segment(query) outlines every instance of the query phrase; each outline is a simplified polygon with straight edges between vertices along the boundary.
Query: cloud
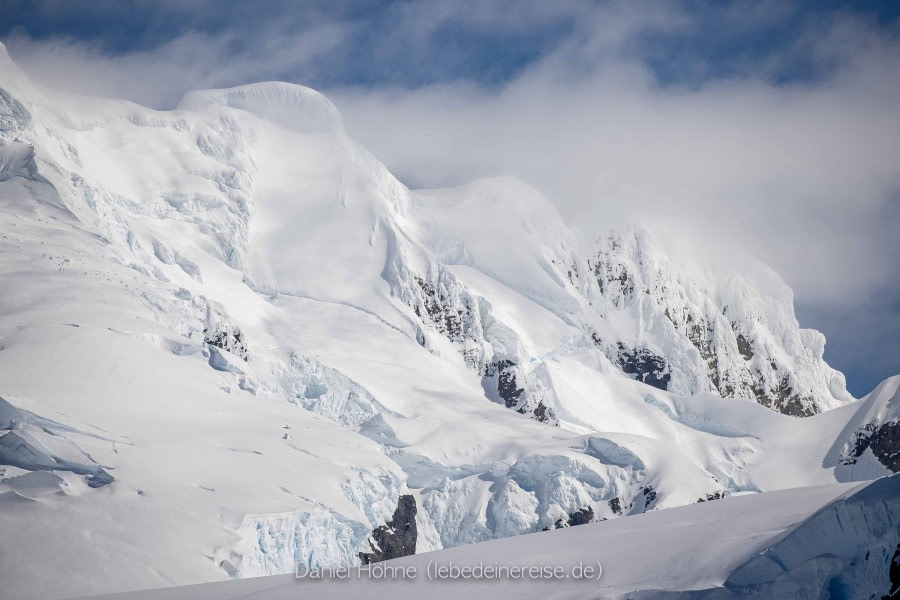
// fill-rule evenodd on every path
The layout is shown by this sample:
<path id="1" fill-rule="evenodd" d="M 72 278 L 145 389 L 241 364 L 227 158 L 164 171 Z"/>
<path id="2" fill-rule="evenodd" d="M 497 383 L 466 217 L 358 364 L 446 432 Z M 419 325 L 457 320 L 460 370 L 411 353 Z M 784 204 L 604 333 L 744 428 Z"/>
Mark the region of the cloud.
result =
<path id="1" fill-rule="evenodd" d="M 697 88 L 660 87 L 647 68 L 624 57 L 607 58 L 593 71 L 572 76 L 563 65 L 569 64 L 567 48 L 544 59 L 499 90 L 485 90 L 466 84 L 437 85 L 422 89 L 350 90 L 331 92 L 353 133 L 403 179 L 414 186 L 441 186 L 495 173 L 511 173 L 536 185 L 553 198 L 567 218 L 599 226 L 635 218 L 750 249 L 781 272 L 801 296 L 823 303 L 847 304 L 878 289 L 897 263 L 892 233 L 877 237 L 881 215 L 900 187 L 900 127 L 895 106 L 900 105 L 900 61 L 896 42 L 868 36 L 849 46 L 841 23 L 816 42 L 816 48 L 845 44 L 839 68 L 825 80 L 780 86 L 758 77 L 714 81 Z"/>
<path id="2" fill-rule="evenodd" d="M 588 235 L 611 225 L 637 219 L 708 245 L 742 248 L 773 266 L 795 291 L 802 323 L 820 326 L 841 349 L 840 360 L 861 372 L 885 375 L 900 370 L 900 345 L 885 339 L 900 337 L 900 282 L 897 277 L 900 254 L 900 75 L 900 24 L 854 12 L 811 12 L 785 2 L 732 2 L 698 8 L 690 3 L 586 2 L 509 4 L 490 2 L 389 2 L 366 11 L 336 2 L 289 12 L 245 11 L 233 22 L 203 4 L 187 10 L 178 2 L 160 10 L 180 11 L 181 29 L 155 33 L 155 41 L 122 50 L 104 37 L 31 36 L 20 30 L 5 37 L 14 58 L 39 81 L 80 92 L 128 98 L 157 107 L 172 106 L 187 89 L 233 85 L 268 79 L 282 79 L 319 87 L 337 103 L 351 132 L 405 182 L 415 187 L 454 185 L 482 175 L 512 174 L 538 187 Z M 210 24 L 203 16 L 219 14 Z"/>
<path id="3" fill-rule="evenodd" d="M 239 32 L 231 31 L 213 34 L 189 31 L 150 49 L 140 49 L 121 54 L 111 52 L 100 44 L 67 37 L 44 40 L 36 40 L 17 32 L 8 36 L 5 41 L 14 60 L 36 81 L 52 87 L 80 94 L 129 99 L 155 108 L 172 108 L 185 92 L 195 89 L 230 86 L 263 80 L 278 79 L 287 71 L 313 71 L 317 57 L 332 51 L 344 41 L 344 28 L 324 23 L 300 32 L 290 32 L 274 28 L 248 45 Z"/>

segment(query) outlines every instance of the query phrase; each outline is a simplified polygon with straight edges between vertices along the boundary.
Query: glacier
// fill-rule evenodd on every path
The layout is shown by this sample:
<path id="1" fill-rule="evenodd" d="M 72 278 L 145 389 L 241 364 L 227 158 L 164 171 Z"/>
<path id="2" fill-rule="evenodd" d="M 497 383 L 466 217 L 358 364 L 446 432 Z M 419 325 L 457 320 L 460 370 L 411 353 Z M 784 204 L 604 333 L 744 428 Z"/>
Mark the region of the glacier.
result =
<path id="1" fill-rule="evenodd" d="M 893 472 L 896 379 L 859 401 L 849 395 L 842 375 L 824 362 L 824 336 L 797 323 L 791 291 L 773 271 L 749 256 L 680 256 L 642 225 L 588 234 L 566 224 L 540 192 L 510 177 L 484 179 L 446 190 L 409 190 L 346 132 L 337 109 L 318 91 L 278 82 L 188 93 L 174 111 L 157 111 L 125 101 L 68 95 L 32 83 L 0 46 L 0 465 L 0 553 L 5 593 L 17 598 L 58 598 L 291 572 L 296 562 L 322 568 L 357 564 L 408 496 L 415 504 L 416 554 L 536 532 L 585 520 L 622 522 L 721 498 L 874 479 Z"/>

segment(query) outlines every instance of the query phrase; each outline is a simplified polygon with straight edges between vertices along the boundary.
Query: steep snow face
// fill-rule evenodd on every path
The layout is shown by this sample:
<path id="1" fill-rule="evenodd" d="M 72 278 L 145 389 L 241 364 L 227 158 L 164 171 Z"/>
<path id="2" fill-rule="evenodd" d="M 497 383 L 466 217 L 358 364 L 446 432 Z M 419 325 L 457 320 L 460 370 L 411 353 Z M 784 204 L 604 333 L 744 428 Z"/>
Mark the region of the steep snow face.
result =
<path id="1" fill-rule="evenodd" d="M 714 259 L 684 256 L 677 264 L 646 229 L 636 227 L 606 234 L 591 246 L 563 223 L 549 202 L 532 189 L 508 178 L 475 182 L 455 189 L 417 192 L 413 212 L 420 225 L 420 238 L 443 265 L 458 265 L 474 269 L 579 330 L 568 334 L 574 346 L 593 344 L 621 371 L 651 386 L 681 394 L 709 392 L 722 396 L 750 398 L 776 411 L 795 416 L 807 416 L 851 402 L 843 376 L 823 362 L 824 337 L 816 331 L 800 328 L 794 315 L 792 293 L 773 271 L 748 256 Z M 452 279 L 442 273 L 433 283 L 431 320 L 445 322 L 455 310 L 465 325 L 474 320 L 475 325 L 451 330 L 449 338 L 470 340 L 460 351 L 478 364 L 491 354 L 491 342 L 479 334 L 472 299 L 458 299 Z M 520 367 L 534 361 L 521 341 L 535 328 L 532 321 L 503 335 L 501 359 Z M 540 398 L 551 415 L 559 412 L 552 389 Z M 531 367 L 517 377 L 522 396 L 531 389 L 524 380 Z M 511 403 L 520 411 L 524 406 L 518 401 Z"/>
<path id="2" fill-rule="evenodd" d="M 636 356 L 631 346 L 650 356 L 650 368 L 656 381 L 679 394 L 691 394 L 707 391 L 726 397 L 750 398 L 781 413 L 805 417 L 850 402 L 843 375 L 832 369 L 823 361 L 824 337 L 817 331 L 799 328 L 793 310 L 791 290 L 770 269 L 750 258 L 708 263 L 700 273 L 690 265 L 676 265 L 653 241 L 648 231 L 636 228 L 602 237 L 588 263 L 607 305 L 603 307 L 606 320 L 612 325 L 614 340 L 600 333 L 596 343 L 608 347 L 626 370 L 633 362 L 646 363 L 648 358 Z"/>
<path id="3" fill-rule="evenodd" d="M 0 147 L 0 266 L 5 284 L 0 292 L 0 380 L 3 386 L 0 501 L 4 530 L 41 548 L 57 548 L 42 565 L 5 544 L 0 561 L 20 578 L 3 586 L 17 597 L 49 597 L 291 570 L 296 560 L 315 565 L 352 564 L 372 531 L 390 519 L 407 477 L 377 443 L 355 432 L 376 414 L 363 387 L 294 350 L 301 341 L 268 328 L 278 308 L 247 284 L 254 276 L 270 289 L 289 288 L 292 279 L 259 276 L 250 223 L 263 224 L 271 205 L 257 213 L 253 183 L 266 152 L 295 135 L 298 153 L 327 134 L 338 166 L 348 171 L 373 162 L 363 151 L 350 148 L 337 127 L 270 121 L 286 105 L 302 116 L 310 107 L 301 100 L 328 104 L 315 93 L 280 85 L 240 90 L 220 102 L 194 97 L 197 108 L 161 113 L 123 102 L 57 96 L 31 86 L 24 75 L 3 59 Z M 67 569 L 66 582 L 38 584 L 28 573 L 57 563 Z M 307 212 L 314 214 L 319 197 L 302 191 L 288 200 L 307 201 Z M 79 538 L 90 530 L 96 552 L 88 557 Z M 101 559 L 118 575 L 106 580 L 96 577 Z M 382 253 L 366 285 L 379 278 L 386 259 Z M 362 408 L 361 423 L 344 408 L 356 403 Z M 369 250 L 371 227 L 356 246 Z M 278 201 L 260 192 L 259 203 Z M 43 470 L 57 478 L 34 479 Z M 296 182 L 284 176 L 286 189 Z"/>
<path id="4" fill-rule="evenodd" d="M 734 494 L 832 482 L 836 462 L 822 462 L 853 413 L 854 405 L 798 420 L 746 399 L 715 397 L 707 361 L 659 304 L 620 298 L 596 277 L 596 251 L 560 220 L 551 203 L 527 186 L 510 179 L 483 180 L 452 190 L 411 192 L 344 132 L 334 108 L 316 92 L 284 83 L 190 93 L 176 111 L 162 112 L 119 101 L 59 95 L 32 85 L 0 49 L 0 332 L 0 470 L 0 528 L 34 552 L 15 552 L 16 544 L 0 545 L 0 562 L 17 576 L 4 584 L 17 598 L 51 597 L 281 572 L 297 561 L 314 567 L 353 564 L 380 548 L 402 502 L 401 520 L 410 532 L 397 547 L 422 551 L 667 508 Z M 725 305 L 747 325 L 754 354 L 774 357 L 798 394 L 821 368 L 821 339 L 796 329 L 788 298 L 775 308 L 752 308 L 781 284 L 738 268 L 749 291 L 740 296 L 721 273 L 692 269 L 684 306 L 713 323 Z M 652 260 L 626 263 L 647 282 L 653 273 L 637 266 L 665 261 L 658 251 Z M 819 357 L 803 368 L 804 351 Z M 99 565 L 115 577 L 98 579 Z"/>
<path id="5" fill-rule="evenodd" d="M 790 530 L 762 552 L 734 570 L 724 582 L 732 597 L 782 598 L 805 597 L 840 596 L 861 598 L 882 596 L 888 598 L 897 592 L 897 583 L 892 576 L 900 542 L 900 531 L 896 525 L 900 516 L 900 477 L 895 476 L 878 480 L 824 507 Z"/>
<path id="6" fill-rule="evenodd" d="M 566 258 L 581 245 L 579 238 L 562 220 L 551 203 L 534 189 L 512 178 L 481 179 L 454 189 L 417 191 L 414 215 L 420 224 L 421 240 L 435 255 L 439 262 L 446 265 L 461 265 L 475 268 L 499 283 L 518 292 L 548 310 L 560 315 L 577 313 L 580 307 L 553 266 Z"/>
<path id="7" fill-rule="evenodd" d="M 845 481 L 879 477 L 891 472 L 895 473 L 900 472 L 900 376 L 895 376 L 884 381 L 859 402 L 859 407 L 837 440 L 829 455 L 829 464 L 839 463 L 835 474 L 839 480 Z"/>
<path id="8" fill-rule="evenodd" d="M 579 237 L 564 224 L 548 200 L 532 188 L 512 178 L 482 179 L 456 189 L 416 191 L 411 211 L 417 225 L 413 233 L 434 258 L 427 275 L 409 275 L 400 268 L 395 294 L 409 304 L 420 319 L 457 346 L 466 363 L 480 375 L 488 398 L 542 422 L 558 424 L 559 401 L 543 361 L 535 358 L 562 344 L 588 345 L 581 330 L 570 326 L 581 306 L 553 265 L 558 261 L 567 260 Z M 497 313 L 495 306 L 505 305 L 511 295 L 519 305 L 524 301 L 530 306 L 518 315 Z M 535 332 L 531 318 L 537 312 L 554 323 Z M 471 276 L 485 275 L 492 289 L 480 289 Z M 401 285 L 412 277 L 415 285 Z"/>

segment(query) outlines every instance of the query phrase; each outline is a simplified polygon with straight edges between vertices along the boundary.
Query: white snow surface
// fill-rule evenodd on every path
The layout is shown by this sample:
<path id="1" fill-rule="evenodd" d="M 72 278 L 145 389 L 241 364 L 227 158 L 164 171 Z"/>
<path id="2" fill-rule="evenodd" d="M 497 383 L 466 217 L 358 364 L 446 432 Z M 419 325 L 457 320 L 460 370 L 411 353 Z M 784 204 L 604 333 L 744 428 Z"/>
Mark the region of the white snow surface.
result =
<path id="1" fill-rule="evenodd" d="M 365 597 L 373 599 L 489 597 L 493 598 L 640 599 L 705 599 L 748 598 L 772 600 L 838 597 L 850 600 L 868 598 L 873 591 L 888 593 L 892 587 L 888 574 L 898 543 L 897 523 L 900 518 L 900 474 L 871 483 L 816 486 L 733 498 L 609 521 L 418 555 L 380 563 L 388 575 L 350 568 L 348 577 L 325 573 L 331 579 L 313 579 L 308 571 L 300 570 L 306 577 L 277 576 L 220 584 L 208 584 L 103 597 L 102 600 L 284 600 L 301 597 L 336 599 Z M 559 579 L 484 578 L 428 580 L 435 567 L 540 567 L 563 568 Z M 584 566 L 592 567 L 597 575 L 584 578 Z"/>
<path id="2" fill-rule="evenodd" d="M 312 566 L 356 565 L 373 529 L 389 520 L 402 493 L 417 500 L 418 552 L 538 531 L 589 507 L 597 521 L 689 504 L 711 497 L 835 483 L 835 449 L 870 402 L 850 399 L 841 375 L 824 363 L 822 334 L 798 328 L 789 290 L 773 272 L 748 257 L 675 263 L 649 232 L 637 226 L 590 241 L 559 218 L 551 202 L 523 183 L 506 178 L 477 181 L 457 189 L 410 191 L 346 134 L 334 106 L 314 90 L 280 82 L 189 93 L 175 111 L 155 111 L 129 102 L 60 94 L 32 84 L 0 47 L 0 482 L 0 597 L 47 599 L 285 573 L 297 562 Z M 626 372 L 636 356 L 659 367 L 651 375 L 669 378 L 664 390 Z"/>

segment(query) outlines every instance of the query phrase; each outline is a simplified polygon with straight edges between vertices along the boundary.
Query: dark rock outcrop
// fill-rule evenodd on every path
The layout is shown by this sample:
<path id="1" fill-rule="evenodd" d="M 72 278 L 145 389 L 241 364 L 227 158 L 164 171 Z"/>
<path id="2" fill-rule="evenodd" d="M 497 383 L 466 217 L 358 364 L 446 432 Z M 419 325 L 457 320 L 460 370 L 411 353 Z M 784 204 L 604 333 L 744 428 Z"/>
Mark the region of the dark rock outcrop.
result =
<path id="1" fill-rule="evenodd" d="M 610 360 L 625 373 L 637 380 L 662 390 L 667 390 L 671 379 L 671 366 L 665 358 L 644 347 L 638 347 L 632 348 L 621 342 L 616 342 L 615 347 L 605 343 L 594 330 L 590 332 L 592 343 L 604 352 Z"/>
<path id="2" fill-rule="evenodd" d="M 895 473 L 900 472 L 900 421 L 892 421 L 883 424 L 874 431 L 871 437 L 869 445 L 873 453 L 880 463 Z"/>
<path id="3" fill-rule="evenodd" d="M 861 426 L 851 434 L 851 439 L 845 448 L 838 462 L 843 465 L 851 465 L 856 464 L 857 460 L 869 446 L 871 437 L 876 428 L 875 424 L 868 423 Z"/>
<path id="4" fill-rule="evenodd" d="M 507 408 L 516 408 L 525 389 L 518 386 L 517 378 L 515 370 L 516 363 L 510 360 L 501 360 L 496 363 L 496 367 L 498 379 L 497 388 L 499 396 L 503 399 Z"/>
<path id="5" fill-rule="evenodd" d="M 430 322 L 437 332 L 453 342 L 458 343 L 477 338 L 478 316 L 475 306 L 476 302 L 470 295 L 455 289 L 456 280 L 449 280 L 446 275 L 429 282 L 418 276 L 413 277 L 419 289 L 409 303 L 416 315 L 426 323 Z M 478 358 L 473 356 L 464 356 L 469 366 L 476 366 Z"/>
<path id="6" fill-rule="evenodd" d="M 753 350 L 752 345 L 748 338 L 742 334 L 737 334 L 736 340 L 739 352 L 745 360 L 752 360 L 755 354 Z"/>
<path id="7" fill-rule="evenodd" d="M 507 358 L 494 361 L 488 364 L 482 374 L 482 384 L 489 398 L 493 396 L 492 388 L 496 387 L 496 398 L 503 402 L 505 406 L 519 413 L 530 417 L 538 421 L 554 425 L 558 424 L 555 414 L 552 408 L 548 406 L 540 395 L 529 394 L 523 371 L 515 360 Z"/>
<path id="8" fill-rule="evenodd" d="M 889 578 L 891 586 L 889 592 L 886 594 L 882 595 L 881 600 L 900 600 L 900 542 L 898 544 L 889 566 Z"/>
<path id="9" fill-rule="evenodd" d="M 229 352 L 244 361 L 248 361 L 249 353 L 246 338 L 238 325 L 234 323 L 223 306 L 216 302 L 201 298 L 205 306 L 205 319 L 203 331 L 204 340 L 206 344 Z"/>
<path id="10" fill-rule="evenodd" d="M 608 504 L 610 508 L 613 513 L 618 515 L 622 514 L 621 500 L 616 496 L 615 498 L 611 499 Z"/>
<path id="11" fill-rule="evenodd" d="M 666 359 L 643 347 L 630 348 L 619 341 L 618 346 L 618 364 L 623 372 L 644 383 L 662 390 L 667 390 L 671 377 L 671 369 Z"/>
<path id="12" fill-rule="evenodd" d="M 248 352 L 246 344 L 241 331 L 237 326 L 231 326 L 218 329 L 205 328 L 203 332 L 205 342 L 210 345 L 228 351 L 246 361 L 248 357 Z"/>
<path id="13" fill-rule="evenodd" d="M 635 496 L 629 508 L 630 510 L 629 514 L 639 514 L 651 510 L 658 496 L 658 492 L 650 485 L 644 487 L 640 490 L 640 494 Z"/>
<path id="14" fill-rule="evenodd" d="M 720 499 L 724 498 L 724 491 L 720 490 L 710 494 L 708 493 L 705 498 L 698 498 L 697 503 L 711 501 Z"/>
<path id="15" fill-rule="evenodd" d="M 794 392 L 789 380 L 785 375 L 780 381 L 778 387 L 773 390 L 767 390 L 758 386 L 754 386 L 753 391 L 759 403 L 789 416 L 806 417 L 817 414 L 818 410 L 810 398 L 805 398 Z"/>
<path id="16" fill-rule="evenodd" d="M 360 552 L 358 555 L 363 565 L 415 554 L 417 535 L 417 531 L 415 518 L 417 511 L 415 499 L 412 495 L 401 495 L 398 501 L 398 505 L 390 521 L 374 530 L 369 540 L 371 552 Z"/>
<path id="17" fill-rule="evenodd" d="M 893 472 L 900 472 L 900 421 L 894 420 L 880 424 L 868 423 L 863 425 L 853 432 L 852 437 L 839 461 L 843 465 L 853 465 L 867 448 L 871 449 L 873 454 L 880 463 Z"/>
<path id="18" fill-rule="evenodd" d="M 466 365 L 482 377 L 482 384 L 488 398 L 501 402 L 508 408 L 539 421 L 556 425 L 556 419 L 552 407 L 540 398 L 530 397 L 525 375 L 514 355 L 494 356 L 485 355 L 485 335 L 484 324 L 485 314 L 490 315 L 490 307 L 483 304 L 463 286 L 448 272 L 443 270 L 427 279 L 416 275 L 410 275 L 414 285 L 396 292 L 412 309 L 416 316 L 425 324 L 457 346 Z M 421 346 L 428 347 L 424 335 L 417 334 L 417 340 Z"/>
<path id="19" fill-rule="evenodd" d="M 695 391 L 709 391 L 723 397 L 737 397 L 753 399 L 774 411 L 797 417 L 813 416 L 822 410 L 823 402 L 815 396 L 829 392 L 809 386 L 811 371 L 776 359 L 779 354 L 758 336 L 771 325 L 751 305 L 765 301 L 764 297 L 750 298 L 747 306 L 731 307 L 724 303 L 725 298 L 679 272 L 675 265 L 655 246 L 647 233 L 635 230 L 631 232 L 613 233 L 600 239 L 597 251 L 587 262 L 601 294 L 613 309 L 635 308 L 666 320 L 659 323 L 663 337 L 681 347 L 686 341 L 698 351 L 699 358 L 692 352 L 680 352 L 657 356 L 646 348 L 630 348 L 613 340 L 594 340 L 612 362 L 637 379 L 661 389 L 688 386 Z M 812 333 L 799 331 L 798 351 L 821 361 L 822 343 Z M 752 276 L 744 283 L 753 288 Z M 788 306 L 781 306 L 782 310 L 793 310 Z M 847 394 L 837 394 L 848 400 Z M 703 370 L 707 381 L 702 381 Z"/>
<path id="20" fill-rule="evenodd" d="M 543 531 L 548 531 L 552 529 L 558 529 L 581 525 L 589 523 L 594 520 L 594 512 L 592 507 L 586 507 L 577 510 L 569 515 L 569 519 L 558 519 L 552 527 L 548 526 L 543 528 Z"/>
<path id="21" fill-rule="evenodd" d="M 592 522 L 594 518 L 594 512 L 591 507 L 587 507 L 578 510 L 571 514 L 568 520 L 568 526 L 576 526 L 586 524 Z"/>

